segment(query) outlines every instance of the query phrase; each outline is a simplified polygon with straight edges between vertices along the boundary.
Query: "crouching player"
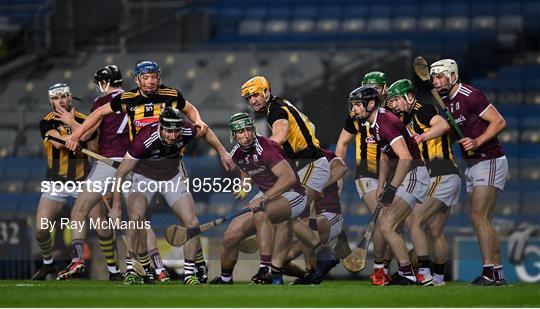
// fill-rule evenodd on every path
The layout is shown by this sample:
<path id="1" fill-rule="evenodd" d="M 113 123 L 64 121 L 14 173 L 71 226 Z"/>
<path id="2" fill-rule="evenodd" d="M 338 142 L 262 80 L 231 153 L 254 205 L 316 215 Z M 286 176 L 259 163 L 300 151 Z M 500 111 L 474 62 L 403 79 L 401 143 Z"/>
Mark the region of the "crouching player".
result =
<path id="1" fill-rule="evenodd" d="M 328 271 L 339 263 L 339 259 L 334 254 L 333 249 L 342 230 L 343 219 L 341 215 L 341 208 L 339 196 L 339 188 L 337 183 L 347 172 L 348 168 L 342 159 L 338 157 L 332 152 L 321 148 L 330 164 L 330 177 L 326 187 L 316 200 L 314 206 L 316 211 L 319 236 L 324 246 L 321 252 L 317 254 L 316 259 L 317 268 L 315 270 L 313 250 L 303 246 L 300 242 L 295 241 L 288 253 L 287 260 L 291 261 L 299 256 L 303 252 L 306 257 L 306 272 L 298 272 L 298 268 L 295 275 L 299 277 L 293 284 L 319 284 Z M 302 214 L 302 219 L 307 223 L 309 213 L 306 209 Z M 295 265 L 291 262 L 285 267 L 294 271 Z"/>
<path id="2" fill-rule="evenodd" d="M 259 242 L 260 254 L 260 267 L 256 275 L 252 277 L 252 282 L 258 284 L 283 284 L 282 273 L 286 254 L 290 246 L 292 235 L 291 219 L 297 218 L 302 212 L 306 205 L 305 191 L 298 177 L 285 158 L 285 154 L 280 146 L 272 140 L 257 135 L 253 121 L 247 113 L 237 113 L 231 117 L 229 124 L 232 139 L 238 144 L 232 149 L 232 158 L 240 169 L 244 178 L 250 177 L 261 190 L 249 203 L 252 213 L 247 213 L 234 219 L 230 224 L 224 234 L 220 251 L 221 267 L 221 275 L 213 279 L 212 284 L 232 284 L 233 270 L 238 258 L 240 241 L 256 233 Z M 266 203 L 266 209 L 261 212 L 260 207 L 262 203 Z"/>
<path id="3" fill-rule="evenodd" d="M 167 106 L 160 114 L 159 121 L 141 128 L 131 143 L 130 147 L 116 173 L 115 177 L 120 180 L 117 188 L 122 188 L 126 176 L 132 171 L 132 186 L 127 199 L 128 217 L 131 222 L 137 222 L 135 229 L 131 228 L 127 237 L 132 249 L 138 251 L 129 253 L 133 259 L 136 253 L 147 274 L 144 278 L 140 278 L 131 268 L 127 269 L 125 284 L 138 284 L 142 281 L 149 283 L 153 282 L 153 272 L 150 268 L 150 263 L 147 250 L 147 233 L 144 222 L 148 205 L 154 193 L 149 191 L 145 184 L 157 181 L 168 181 L 174 187 L 159 185 L 158 189 L 182 224 L 187 227 L 193 227 L 199 225 L 196 213 L 195 203 L 191 194 L 186 187 L 184 170 L 180 170 L 181 150 L 197 136 L 197 128 L 183 119 L 179 110 Z M 196 274 L 196 257 L 199 244 L 199 237 L 195 237 L 184 245 L 184 283 L 191 285 L 200 283 L 200 279 Z M 218 152 L 226 169 L 234 166 L 228 154 L 211 129 L 201 137 Z M 121 192 L 115 190 L 113 200 L 113 207 L 109 214 L 112 220 L 120 219 Z M 128 257 L 128 267 L 130 261 Z"/>

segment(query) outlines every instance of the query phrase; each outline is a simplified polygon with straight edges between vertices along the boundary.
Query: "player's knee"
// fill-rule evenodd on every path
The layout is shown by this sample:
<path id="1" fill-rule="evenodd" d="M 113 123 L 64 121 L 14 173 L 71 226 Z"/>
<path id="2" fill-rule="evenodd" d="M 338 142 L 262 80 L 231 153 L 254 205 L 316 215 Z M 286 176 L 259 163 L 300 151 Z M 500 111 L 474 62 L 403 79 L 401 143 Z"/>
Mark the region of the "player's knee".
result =
<path id="1" fill-rule="evenodd" d="M 384 235 L 387 235 L 393 231 L 391 230 L 395 230 L 395 226 L 388 220 L 383 220 L 385 219 L 381 220 L 379 224 L 379 228 L 380 232 Z"/>
<path id="2" fill-rule="evenodd" d="M 487 216 L 484 213 L 476 211 L 471 211 L 470 214 L 470 220 L 473 225 L 480 225 L 486 223 L 488 220 Z"/>
<path id="3" fill-rule="evenodd" d="M 36 225 L 35 234 L 36 238 L 42 239 L 46 237 L 49 232 L 49 230 L 45 228 L 44 230 L 39 224 Z"/>
<path id="4" fill-rule="evenodd" d="M 129 219 L 132 221 L 143 221 L 145 220 L 145 216 L 143 212 L 135 211 L 134 211 L 129 214 Z"/>
<path id="5" fill-rule="evenodd" d="M 269 220 L 269 217 L 267 213 L 263 211 L 259 211 L 253 214 L 253 216 L 254 220 L 256 225 L 262 224 L 264 222 Z"/>
<path id="6" fill-rule="evenodd" d="M 186 225 L 186 227 L 194 227 L 199 225 L 199 222 L 197 217 L 195 215 L 193 218 L 189 218 L 189 219 L 184 221 Z"/>
<path id="7" fill-rule="evenodd" d="M 231 230 L 227 230 L 223 236 L 222 241 L 223 245 L 226 247 L 234 246 L 235 244 L 239 244 L 241 240 L 241 233 L 238 231 Z"/>

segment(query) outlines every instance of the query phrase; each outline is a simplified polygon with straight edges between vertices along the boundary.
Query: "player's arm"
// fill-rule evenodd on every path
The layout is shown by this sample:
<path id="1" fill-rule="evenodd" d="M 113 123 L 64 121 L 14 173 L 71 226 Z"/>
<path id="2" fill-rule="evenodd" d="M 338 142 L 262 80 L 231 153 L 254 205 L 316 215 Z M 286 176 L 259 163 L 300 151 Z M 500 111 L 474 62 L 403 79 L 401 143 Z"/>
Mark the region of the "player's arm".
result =
<path id="1" fill-rule="evenodd" d="M 263 200 L 270 200 L 280 196 L 285 192 L 292 188 L 292 186 L 296 183 L 297 179 L 295 173 L 289 164 L 286 160 L 281 160 L 271 169 L 273 173 L 277 178 L 275 184 L 263 194 Z"/>
<path id="2" fill-rule="evenodd" d="M 83 135 L 86 137 L 86 133 L 103 119 L 103 117 L 112 113 L 113 113 L 110 103 L 104 105 L 92 112 L 78 128 L 67 138 L 66 143 L 66 147 L 73 151 L 77 148 L 78 142 L 82 139 Z"/>
<path id="3" fill-rule="evenodd" d="M 423 142 L 429 140 L 439 137 L 446 133 L 450 131 L 450 126 L 446 120 L 440 115 L 434 115 L 429 122 L 430 128 L 428 131 L 423 133 L 415 138 L 415 139 L 418 144 Z"/>
<path id="4" fill-rule="evenodd" d="M 389 158 L 385 153 L 381 152 L 379 160 L 378 186 L 376 192 L 376 196 L 379 196 L 382 191 L 383 191 L 385 183 L 387 179 L 390 172 L 390 165 Z"/>
<path id="5" fill-rule="evenodd" d="M 337 158 L 332 159 L 330 163 L 330 175 L 329 179 L 325 185 L 326 188 L 328 186 L 343 178 L 347 172 L 348 168 L 344 161 L 339 157 L 335 157 Z"/>
<path id="6" fill-rule="evenodd" d="M 130 172 L 134 170 L 139 160 L 130 155 L 127 151 L 123 158 L 122 162 L 116 170 L 115 177 L 117 183 L 114 184 L 113 195 L 113 205 L 109 213 L 109 217 L 114 220 L 121 218 L 121 203 L 122 193 L 121 191 L 126 177 Z"/>
<path id="7" fill-rule="evenodd" d="M 395 188 L 399 187 L 405 178 L 407 174 L 410 170 L 412 165 L 412 157 L 408 149 L 404 138 L 402 137 L 397 138 L 390 144 L 394 152 L 399 158 L 393 178 L 389 184 Z"/>
<path id="8" fill-rule="evenodd" d="M 493 105 L 490 104 L 479 116 L 484 120 L 488 122 L 489 124 L 484 133 L 474 139 L 467 137 L 464 138 L 459 141 L 463 146 L 464 150 L 474 150 L 481 146 L 492 139 L 498 136 L 507 126 L 506 122 L 504 118 Z"/>
<path id="9" fill-rule="evenodd" d="M 203 136 L 204 140 L 213 148 L 218 152 L 221 161 L 225 170 L 229 171 L 233 170 L 236 166 L 232 160 L 231 156 L 224 147 L 219 140 L 215 134 L 212 130 L 208 128 L 206 132 Z"/>
<path id="10" fill-rule="evenodd" d="M 61 135 L 52 122 L 52 121 L 47 120 L 43 119 L 39 122 L 40 132 L 43 139 L 45 139 L 47 135 L 48 136 L 52 136 L 57 138 L 61 138 Z M 60 143 L 55 142 L 51 140 L 48 141 L 52 144 L 52 146 L 58 149 L 65 148 L 63 147 L 65 146 Z"/>
<path id="11" fill-rule="evenodd" d="M 287 141 L 287 137 L 289 128 L 289 124 L 288 120 L 282 119 L 277 119 L 272 125 L 272 134 L 269 139 L 270 139 L 276 142 L 280 145 L 282 145 Z"/>
<path id="12" fill-rule="evenodd" d="M 346 159 L 346 154 L 348 145 L 353 139 L 354 137 L 355 136 L 344 129 L 343 128 L 338 139 L 336 146 L 335 154 L 340 158 L 344 160 Z"/>
<path id="13" fill-rule="evenodd" d="M 46 135 L 51 136 L 58 138 L 62 138 L 60 134 L 57 130 L 53 129 L 46 131 Z M 64 145 L 60 143 L 50 140 L 48 141 L 51 142 L 52 146 L 58 149 L 64 148 Z"/>
<path id="14" fill-rule="evenodd" d="M 198 129 L 198 136 L 202 136 L 205 135 L 208 129 L 208 125 L 204 122 L 202 120 L 200 116 L 200 114 L 197 108 L 187 100 L 185 100 L 185 105 L 182 111 L 194 124 Z"/>

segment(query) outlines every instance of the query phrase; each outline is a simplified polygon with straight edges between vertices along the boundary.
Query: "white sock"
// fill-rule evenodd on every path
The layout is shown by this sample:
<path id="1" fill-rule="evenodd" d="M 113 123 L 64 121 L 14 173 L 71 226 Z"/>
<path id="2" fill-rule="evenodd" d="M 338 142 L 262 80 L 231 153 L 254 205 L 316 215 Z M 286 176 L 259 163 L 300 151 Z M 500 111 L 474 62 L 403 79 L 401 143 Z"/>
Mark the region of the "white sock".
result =
<path id="1" fill-rule="evenodd" d="M 166 270 L 163 268 L 159 268 L 155 270 L 157 275 L 159 275 L 164 271 L 162 270 Z"/>
<path id="2" fill-rule="evenodd" d="M 433 277 L 433 281 L 437 283 L 445 282 L 444 281 L 444 275 L 442 274 L 435 274 L 434 272 Z"/>
<path id="3" fill-rule="evenodd" d="M 374 263 L 374 269 L 382 269 L 384 268 L 384 264 L 382 264 Z"/>
<path id="4" fill-rule="evenodd" d="M 50 259 L 43 259 L 43 264 L 48 265 L 52 264 L 54 260 L 52 258 Z"/>
<path id="5" fill-rule="evenodd" d="M 108 272 L 113 273 L 118 273 L 119 271 L 116 266 L 107 266 Z"/>
<path id="6" fill-rule="evenodd" d="M 226 282 L 230 282 L 232 278 L 232 276 L 225 276 L 221 275 L 221 277 L 222 281 Z"/>

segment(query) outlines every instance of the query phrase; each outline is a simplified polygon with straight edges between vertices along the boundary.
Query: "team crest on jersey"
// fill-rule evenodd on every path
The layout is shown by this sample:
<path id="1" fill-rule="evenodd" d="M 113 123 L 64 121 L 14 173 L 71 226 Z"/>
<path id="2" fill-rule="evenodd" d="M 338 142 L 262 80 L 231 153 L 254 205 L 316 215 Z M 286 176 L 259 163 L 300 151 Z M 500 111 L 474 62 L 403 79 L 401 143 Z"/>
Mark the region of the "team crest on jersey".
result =
<path id="1" fill-rule="evenodd" d="M 374 136 L 369 136 L 367 137 L 366 137 L 365 141 L 367 142 L 365 143 L 372 144 L 376 144 L 376 142 L 374 138 L 372 137 Z"/>
<path id="2" fill-rule="evenodd" d="M 254 162 L 258 162 L 258 157 L 256 153 L 253 157 Z"/>

